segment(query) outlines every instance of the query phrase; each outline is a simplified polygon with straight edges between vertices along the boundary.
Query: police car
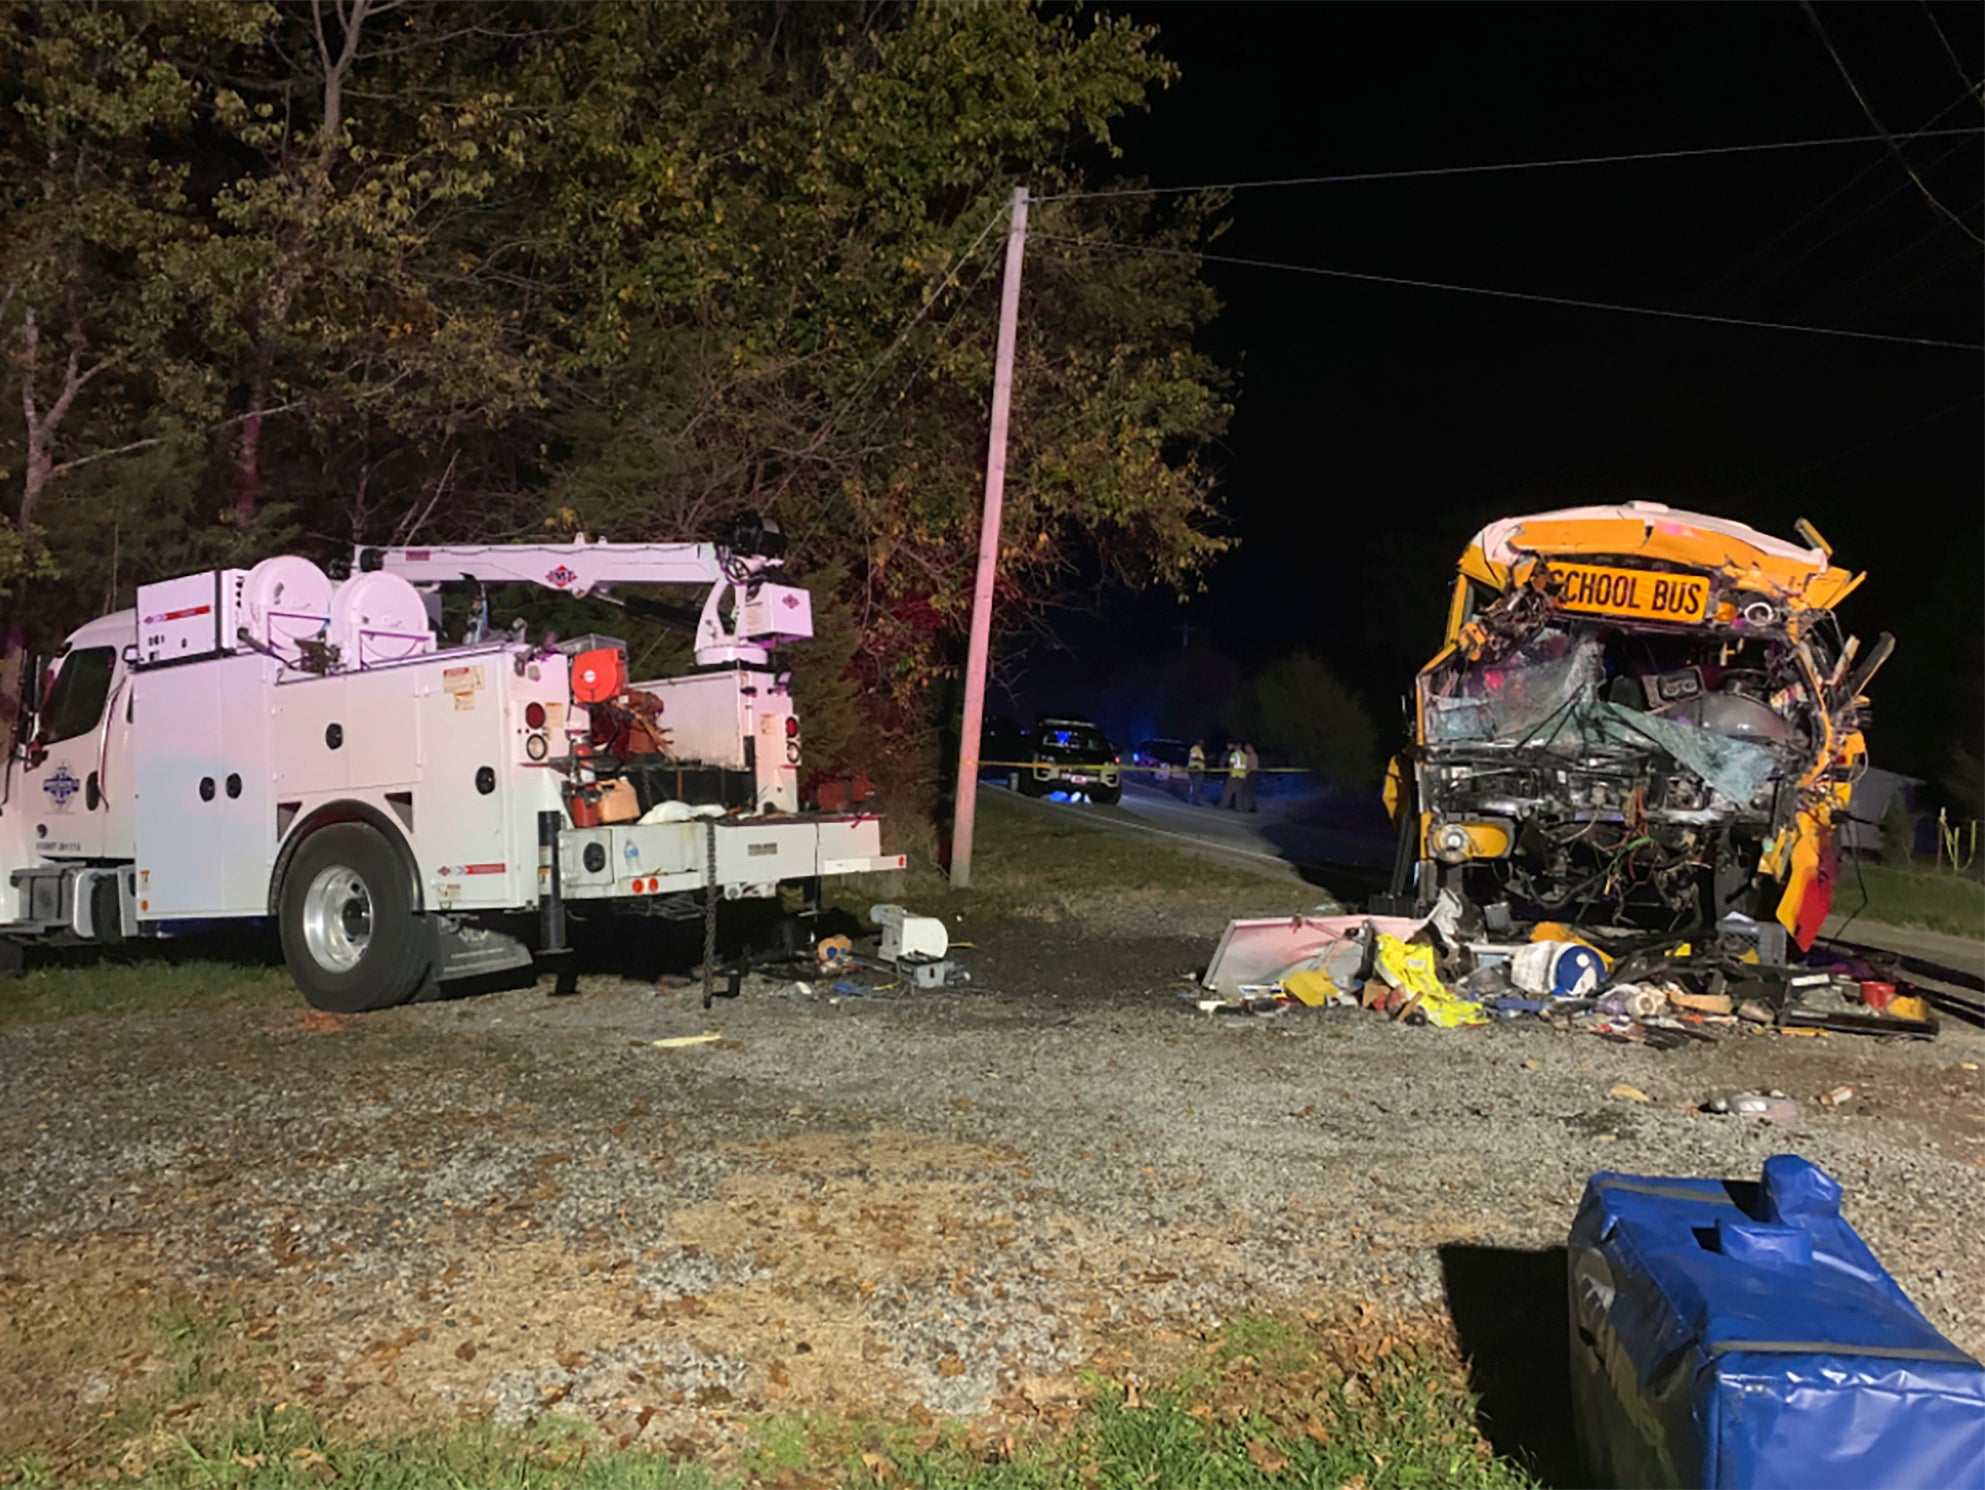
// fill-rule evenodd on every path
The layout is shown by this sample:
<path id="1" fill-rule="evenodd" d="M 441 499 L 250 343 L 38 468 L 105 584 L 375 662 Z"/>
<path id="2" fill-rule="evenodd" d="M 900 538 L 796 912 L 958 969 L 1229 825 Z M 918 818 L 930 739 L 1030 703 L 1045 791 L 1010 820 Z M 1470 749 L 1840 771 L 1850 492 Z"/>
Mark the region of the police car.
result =
<path id="1" fill-rule="evenodd" d="M 1027 737 L 1029 768 L 1014 772 L 1014 786 L 1026 796 L 1045 797 L 1061 794 L 1086 797 L 1091 803 L 1114 805 L 1121 797 L 1120 755 L 1101 728 L 1087 720 L 1054 717 L 1040 719 Z"/>

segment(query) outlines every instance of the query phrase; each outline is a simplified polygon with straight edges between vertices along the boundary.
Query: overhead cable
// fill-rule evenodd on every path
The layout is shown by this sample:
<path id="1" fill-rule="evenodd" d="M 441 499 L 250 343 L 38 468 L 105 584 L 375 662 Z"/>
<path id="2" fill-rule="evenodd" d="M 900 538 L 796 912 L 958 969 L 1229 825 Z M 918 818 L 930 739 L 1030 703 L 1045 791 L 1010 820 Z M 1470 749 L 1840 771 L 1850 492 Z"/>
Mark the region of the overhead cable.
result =
<path id="1" fill-rule="evenodd" d="M 1853 97 L 1871 124 L 1881 131 L 1881 138 L 1918 190 L 1933 209 L 1978 244 L 1985 247 L 1985 240 L 1939 199 L 1918 173 L 1897 142 L 1875 114 L 1825 29 L 1810 0 L 1800 0 L 1801 7 L 1809 19 Z"/>
<path id="2" fill-rule="evenodd" d="M 1206 192 L 1341 184 L 1643 162 L 1876 143 L 1895 144 L 1886 133 L 1591 156 L 1335 174 L 1298 177 L 1232 181 L 1174 186 L 1102 189 L 1041 195 L 1031 199 L 1036 203 L 1075 199 L 1152 196 Z M 1967 126 L 1917 132 L 1912 138 L 1985 134 L 1985 127 Z"/>
<path id="3" fill-rule="evenodd" d="M 1090 249 L 1109 249 L 1353 281 L 1449 292 L 1532 303 L 1740 327 L 1973 352 L 1985 352 L 1985 345 L 1816 325 L 1750 319 L 1552 295 L 1492 287 L 1441 282 L 1308 265 L 1302 265 L 1107 240 L 1091 240 L 1045 234 L 1031 234 L 1034 240 Z"/>
<path id="4" fill-rule="evenodd" d="M 1880 167 L 1884 156 L 1878 154 L 1868 161 L 1843 184 L 1728 270 L 1702 293 L 1707 298 L 1740 277 L 1748 268 L 1846 194 L 1864 178 Z M 1789 259 L 1774 265 L 1774 274 L 1782 280 L 1786 271 L 1863 219 L 1897 192 L 1906 189 L 1907 182 L 1898 184 L 1824 235 L 1808 243 Z M 1903 136 L 1901 142 L 1906 145 L 1931 134 L 1929 127 L 1965 103 L 1975 101 L 1975 91 L 1968 87 L 1916 129 Z M 1965 148 L 1968 141 L 1962 140 L 1929 163 L 1932 169 Z"/>
<path id="5" fill-rule="evenodd" d="M 1942 419 L 1974 404 L 1985 398 L 1985 393 L 1973 393 L 1965 398 L 1901 426 L 1835 452 L 1796 470 L 1771 479 L 1740 494 L 1734 501 L 1741 502 L 1770 489 L 1862 453 L 1868 449 Z"/>
<path id="6" fill-rule="evenodd" d="M 1951 64 L 1965 82 L 1969 94 L 1977 101 L 1985 102 L 1985 97 L 1981 97 L 1979 85 L 1973 83 L 1967 70 L 1954 49 L 1930 5 L 1929 0 L 1920 0 L 1922 10 Z"/>

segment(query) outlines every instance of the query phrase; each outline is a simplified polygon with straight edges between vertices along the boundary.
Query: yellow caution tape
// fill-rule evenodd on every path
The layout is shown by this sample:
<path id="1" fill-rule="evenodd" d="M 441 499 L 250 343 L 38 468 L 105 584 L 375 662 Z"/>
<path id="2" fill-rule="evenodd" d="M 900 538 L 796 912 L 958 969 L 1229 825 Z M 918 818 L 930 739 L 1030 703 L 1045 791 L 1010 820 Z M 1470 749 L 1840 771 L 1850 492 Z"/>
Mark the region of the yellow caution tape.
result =
<path id="1" fill-rule="evenodd" d="M 1193 769 L 1181 766 L 1149 766 L 1108 763 L 1099 765 L 1041 761 L 1020 761 L 980 760 L 970 765 L 1008 769 L 1031 769 L 1043 767 L 1053 770 L 1094 772 L 1110 771 L 1123 772 L 1168 772 L 1184 774 Z M 1258 767 L 1242 775 L 1271 774 L 1310 774 L 1309 768 Z M 1207 767 L 1202 774 L 1216 776 L 1234 774 L 1224 768 Z"/>

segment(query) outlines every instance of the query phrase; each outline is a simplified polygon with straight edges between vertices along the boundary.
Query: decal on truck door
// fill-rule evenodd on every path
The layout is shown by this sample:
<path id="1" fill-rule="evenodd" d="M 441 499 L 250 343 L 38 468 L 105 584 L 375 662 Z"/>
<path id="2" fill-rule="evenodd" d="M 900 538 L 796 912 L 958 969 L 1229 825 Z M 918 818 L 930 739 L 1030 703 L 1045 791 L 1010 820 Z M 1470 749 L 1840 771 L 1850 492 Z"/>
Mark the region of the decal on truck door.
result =
<path id="1" fill-rule="evenodd" d="M 67 810 L 73 798 L 81 789 L 82 784 L 73 774 L 66 763 L 59 764 L 43 784 L 43 789 L 52 800 L 58 811 Z"/>

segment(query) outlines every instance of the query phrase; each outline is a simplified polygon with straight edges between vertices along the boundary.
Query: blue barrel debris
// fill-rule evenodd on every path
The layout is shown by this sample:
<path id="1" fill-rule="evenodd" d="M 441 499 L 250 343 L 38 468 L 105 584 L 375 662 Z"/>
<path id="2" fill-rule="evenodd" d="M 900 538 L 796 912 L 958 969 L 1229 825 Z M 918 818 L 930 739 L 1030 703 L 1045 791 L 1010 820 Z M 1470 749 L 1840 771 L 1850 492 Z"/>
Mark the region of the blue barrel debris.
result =
<path id="1" fill-rule="evenodd" d="M 1766 1159 L 1761 1184 L 1603 1173 L 1590 1179 L 1569 1239 L 1569 1267 L 1573 1408 L 1579 1448 L 1592 1483 L 1601 1485 L 1883 1490 L 1933 1486 L 1985 1490 L 1985 1368 L 1933 1329 L 1840 1214 L 1841 1187 L 1828 1173 L 1796 1155 Z"/>

